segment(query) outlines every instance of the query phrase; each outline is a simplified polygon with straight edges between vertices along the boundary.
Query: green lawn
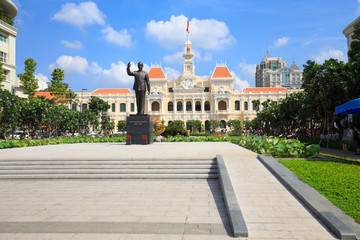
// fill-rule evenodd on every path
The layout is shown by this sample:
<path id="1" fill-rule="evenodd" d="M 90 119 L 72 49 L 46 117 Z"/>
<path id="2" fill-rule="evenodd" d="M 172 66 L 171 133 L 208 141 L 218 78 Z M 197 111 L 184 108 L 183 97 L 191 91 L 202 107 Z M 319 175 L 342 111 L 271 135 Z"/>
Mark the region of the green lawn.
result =
<path id="1" fill-rule="evenodd" d="M 282 160 L 281 163 L 297 175 L 302 180 L 314 188 L 320 193 L 337 206 L 356 221 L 360 223 L 360 163 L 358 162 L 347 161 L 305 160 Z"/>

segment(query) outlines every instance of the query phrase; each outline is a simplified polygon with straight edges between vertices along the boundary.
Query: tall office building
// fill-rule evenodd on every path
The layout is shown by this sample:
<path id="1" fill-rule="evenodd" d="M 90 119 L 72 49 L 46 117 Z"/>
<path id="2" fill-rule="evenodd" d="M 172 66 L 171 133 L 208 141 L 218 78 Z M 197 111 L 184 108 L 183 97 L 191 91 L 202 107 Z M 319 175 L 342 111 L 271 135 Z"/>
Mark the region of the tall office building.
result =
<path id="1" fill-rule="evenodd" d="M 297 66 L 295 62 L 294 61 L 292 65 L 290 68 L 286 67 L 281 68 L 274 70 L 268 70 L 265 75 L 265 86 L 268 87 L 283 87 L 291 89 L 297 89 L 301 88 L 303 71 Z"/>
<path id="2" fill-rule="evenodd" d="M 12 26 L 10 22 L 6 22 L 0 19 L 0 60 L 3 64 L 3 68 L 5 73 L 5 81 L 3 82 L 4 88 L 17 95 L 23 96 L 20 85 L 19 81 L 16 77 L 16 64 L 15 60 L 16 54 L 16 37 L 19 31 L 14 27 Z M 15 5 L 9 0 L 0 0 L 0 8 L 2 8 L 7 16 L 11 19 L 15 18 L 17 14 L 17 9 Z"/>
<path id="3" fill-rule="evenodd" d="M 360 21 L 360 16 L 352 22 L 343 30 L 343 34 L 346 36 L 347 40 L 347 46 L 350 51 L 351 47 L 350 46 L 353 40 L 352 37 L 354 29 L 354 25 L 355 23 Z"/>
<path id="4" fill-rule="evenodd" d="M 265 80 L 267 71 L 271 70 L 275 70 L 286 67 L 286 61 L 282 61 L 280 57 L 273 57 L 269 54 L 268 50 L 266 54 L 259 65 L 257 65 L 256 70 L 255 76 L 256 82 L 256 87 L 269 87 L 271 86 L 267 86 Z"/>

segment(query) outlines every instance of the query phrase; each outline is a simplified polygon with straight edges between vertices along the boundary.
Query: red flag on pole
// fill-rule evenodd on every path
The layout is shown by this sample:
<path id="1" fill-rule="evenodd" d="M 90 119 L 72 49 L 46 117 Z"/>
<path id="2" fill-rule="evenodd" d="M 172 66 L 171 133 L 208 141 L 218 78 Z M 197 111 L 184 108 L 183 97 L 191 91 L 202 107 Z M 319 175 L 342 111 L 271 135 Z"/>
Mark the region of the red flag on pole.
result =
<path id="1" fill-rule="evenodd" d="M 189 35 L 189 18 L 187 21 L 187 29 L 186 30 Z"/>

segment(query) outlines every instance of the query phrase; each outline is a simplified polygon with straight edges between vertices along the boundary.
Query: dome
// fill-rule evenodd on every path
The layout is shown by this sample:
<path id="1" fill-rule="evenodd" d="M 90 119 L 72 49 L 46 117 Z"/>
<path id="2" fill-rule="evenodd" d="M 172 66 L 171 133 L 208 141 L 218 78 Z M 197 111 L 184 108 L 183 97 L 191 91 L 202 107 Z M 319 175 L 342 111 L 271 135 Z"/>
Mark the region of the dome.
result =
<path id="1" fill-rule="evenodd" d="M 9 17 L 12 19 L 14 19 L 16 16 L 18 11 L 17 8 L 14 3 L 9 0 L 1 0 L 0 3 L 0 7 L 3 8 L 8 16 Z"/>

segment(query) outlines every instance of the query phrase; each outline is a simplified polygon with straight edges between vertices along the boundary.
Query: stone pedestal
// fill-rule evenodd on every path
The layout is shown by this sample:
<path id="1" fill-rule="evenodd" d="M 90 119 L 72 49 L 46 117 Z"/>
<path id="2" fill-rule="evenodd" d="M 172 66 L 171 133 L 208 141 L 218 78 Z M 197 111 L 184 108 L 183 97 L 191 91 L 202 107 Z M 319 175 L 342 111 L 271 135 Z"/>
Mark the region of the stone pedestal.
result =
<path id="1" fill-rule="evenodd" d="M 153 123 L 152 123 L 150 115 L 131 115 L 127 117 L 127 125 L 126 129 L 127 131 L 126 139 L 126 143 L 127 145 L 136 144 L 152 144 L 153 142 Z"/>

